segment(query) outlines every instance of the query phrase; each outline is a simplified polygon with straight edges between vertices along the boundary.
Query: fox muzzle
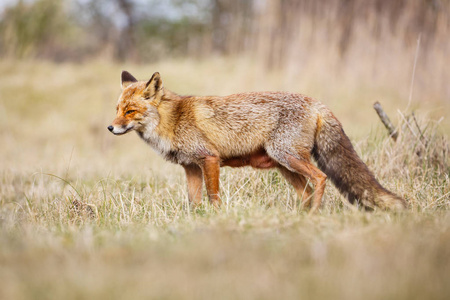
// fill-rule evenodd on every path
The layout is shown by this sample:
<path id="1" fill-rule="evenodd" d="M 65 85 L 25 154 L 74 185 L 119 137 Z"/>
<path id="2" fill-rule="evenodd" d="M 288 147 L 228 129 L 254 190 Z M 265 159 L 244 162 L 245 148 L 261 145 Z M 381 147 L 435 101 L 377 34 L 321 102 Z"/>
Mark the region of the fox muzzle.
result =
<path id="1" fill-rule="evenodd" d="M 126 133 L 134 129 L 134 126 L 131 124 L 127 125 L 129 126 L 115 126 L 111 125 L 106 128 L 115 135 L 121 135 Z"/>

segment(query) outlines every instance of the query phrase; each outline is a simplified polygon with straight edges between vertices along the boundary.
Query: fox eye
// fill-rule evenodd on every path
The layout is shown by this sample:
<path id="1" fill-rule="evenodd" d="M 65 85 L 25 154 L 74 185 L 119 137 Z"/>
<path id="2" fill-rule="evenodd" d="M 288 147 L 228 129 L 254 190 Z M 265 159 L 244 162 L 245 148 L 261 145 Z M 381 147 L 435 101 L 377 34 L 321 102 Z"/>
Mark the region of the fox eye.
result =
<path id="1" fill-rule="evenodd" d="M 135 112 L 137 110 L 129 110 L 124 114 L 127 115 L 128 115 Z"/>

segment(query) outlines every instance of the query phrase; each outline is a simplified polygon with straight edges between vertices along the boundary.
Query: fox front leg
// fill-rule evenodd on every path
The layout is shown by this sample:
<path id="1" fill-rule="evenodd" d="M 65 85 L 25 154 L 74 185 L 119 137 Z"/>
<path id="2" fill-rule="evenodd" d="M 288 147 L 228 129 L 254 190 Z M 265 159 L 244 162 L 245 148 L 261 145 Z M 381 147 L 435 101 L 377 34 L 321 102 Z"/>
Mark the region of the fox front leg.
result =
<path id="1" fill-rule="evenodd" d="M 202 196 L 202 192 L 203 174 L 201 168 L 197 165 L 191 164 L 189 165 L 183 165 L 186 175 L 188 190 L 188 198 L 191 205 L 195 207 L 201 203 Z"/>
<path id="2" fill-rule="evenodd" d="M 201 166 L 203 173 L 205 183 L 208 196 L 210 201 L 217 209 L 221 204 L 221 200 L 219 196 L 219 185 L 220 165 L 220 161 L 219 157 L 213 156 L 208 156 L 203 159 L 203 162 Z"/>

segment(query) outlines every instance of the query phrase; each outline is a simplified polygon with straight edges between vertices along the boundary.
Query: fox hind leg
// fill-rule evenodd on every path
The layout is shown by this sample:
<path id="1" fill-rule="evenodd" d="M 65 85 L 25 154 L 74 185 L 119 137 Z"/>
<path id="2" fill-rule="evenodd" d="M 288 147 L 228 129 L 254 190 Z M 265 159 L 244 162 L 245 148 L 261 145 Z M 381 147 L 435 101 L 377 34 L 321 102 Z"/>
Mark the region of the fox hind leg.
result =
<path id="1" fill-rule="evenodd" d="M 286 168 L 280 165 L 278 168 L 280 172 L 285 178 L 294 188 L 301 202 L 301 208 L 310 207 L 311 203 L 312 195 L 312 190 L 307 181 L 305 177 L 295 172 L 290 171 Z"/>
<path id="2" fill-rule="evenodd" d="M 310 213 L 311 214 L 318 210 L 321 204 L 322 198 L 325 188 L 327 176 L 320 170 L 311 163 L 309 155 L 310 151 L 294 151 L 296 152 L 284 151 L 274 143 L 266 148 L 267 154 L 290 171 L 301 175 L 310 180 L 310 181 L 314 187 L 314 195 L 313 195 Z"/>
<path id="3" fill-rule="evenodd" d="M 314 186 L 315 189 L 311 207 L 310 213 L 317 211 L 321 204 L 323 194 L 325 189 L 326 181 L 327 176 L 310 162 L 309 160 L 304 160 L 298 159 L 291 155 L 288 155 L 287 158 L 288 165 L 289 167 L 310 180 Z"/>

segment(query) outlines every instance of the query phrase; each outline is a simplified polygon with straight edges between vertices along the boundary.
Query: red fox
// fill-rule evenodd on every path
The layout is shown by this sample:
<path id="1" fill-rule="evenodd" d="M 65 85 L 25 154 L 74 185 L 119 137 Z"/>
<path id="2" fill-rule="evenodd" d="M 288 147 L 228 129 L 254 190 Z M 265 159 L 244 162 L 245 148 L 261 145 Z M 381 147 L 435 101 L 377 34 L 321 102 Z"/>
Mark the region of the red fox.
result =
<path id="1" fill-rule="evenodd" d="M 180 96 L 164 88 L 160 74 L 156 71 L 149 81 L 140 81 L 124 70 L 121 75 L 122 92 L 117 105 L 117 116 L 107 129 L 117 136 L 133 130 L 157 152 L 167 160 L 182 165 L 187 177 L 188 197 L 191 204 L 196 205 L 201 202 L 203 180 L 211 203 L 218 207 L 221 203 L 219 192 L 219 173 L 222 166 L 238 167 L 249 166 L 262 169 L 277 168 L 286 179 L 295 189 L 304 207 L 311 206 L 311 213 L 320 207 L 327 176 L 352 204 L 357 202 L 370 209 L 376 208 L 401 210 L 406 207 L 405 200 L 382 187 L 368 168 L 358 156 L 343 129 L 341 124 L 327 107 L 315 99 L 299 94 L 284 92 L 259 92 L 236 94 L 222 97 L 216 96 L 199 97 L 193 96 Z M 311 161 L 311 156 L 316 160 L 317 168 Z"/>

